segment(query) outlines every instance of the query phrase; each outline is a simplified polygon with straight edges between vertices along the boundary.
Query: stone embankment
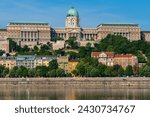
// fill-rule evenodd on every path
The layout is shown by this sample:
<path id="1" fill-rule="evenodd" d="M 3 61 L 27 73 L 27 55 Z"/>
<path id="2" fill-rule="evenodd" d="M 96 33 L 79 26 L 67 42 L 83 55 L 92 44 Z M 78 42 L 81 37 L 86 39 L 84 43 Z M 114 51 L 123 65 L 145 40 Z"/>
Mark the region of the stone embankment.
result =
<path id="1" fill-rule="evenodd" d="M 150 78 L 143 78 L 137 77 L 139 78 L 1 78 L 0 81 L 0 86 L 7 86 L 11 85 L 20 86 L 36 86 L 34 87 L 41 86 L 39 87 L 49 86 L 53 88 L 56 87 L 60 87 L 58 88 L 65 87 L 83 88 L 139 88 L 150 88 Z"/>

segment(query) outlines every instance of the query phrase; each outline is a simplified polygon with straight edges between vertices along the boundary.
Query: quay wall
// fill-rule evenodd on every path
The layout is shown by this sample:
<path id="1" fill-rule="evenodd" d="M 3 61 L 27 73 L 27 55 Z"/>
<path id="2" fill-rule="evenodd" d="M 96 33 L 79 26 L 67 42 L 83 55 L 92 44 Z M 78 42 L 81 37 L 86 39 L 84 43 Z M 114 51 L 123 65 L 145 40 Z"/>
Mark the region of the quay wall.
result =
<path id="1" fill-rule="evenodd" d="M 106 78 L 0 78 L 0 87 L 3 86 L 27 86 L 38 87 L 42 88 L 48 86 L 46 87 L 57 88 L 69 87 L 76 88 L 131 88 L 144 89 L 150 88 L 150 78 L 139 78 L 141 77 L 135 78 L 110 78 L 104 77 Z"/>

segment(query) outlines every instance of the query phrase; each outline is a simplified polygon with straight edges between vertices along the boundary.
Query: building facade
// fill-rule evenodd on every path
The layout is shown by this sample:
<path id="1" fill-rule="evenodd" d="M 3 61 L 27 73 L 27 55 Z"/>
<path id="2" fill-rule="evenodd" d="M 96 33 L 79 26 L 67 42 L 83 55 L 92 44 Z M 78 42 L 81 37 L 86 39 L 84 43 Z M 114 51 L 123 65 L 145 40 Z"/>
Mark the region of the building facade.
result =
<path id="1" fill-rule="evenodd" d="M 6 52 L 7 53 L 9 53 L 9 41 L 7 40 L 0 40 L 0 50 L 2 50 Z"/>
<path id="2" fill-rule="evenodd" d="M 68 73 L 68 67 L 69 57 L 67 56 L 59 56 L 58 58 L 57 56 L 57 61 L 59 68 L 63 69 L 65 72 L 66 73 Z"/>
<path id="3" fill-rule="evenodd" d="M 141 39 L 141 32 L 140 28 L 138 24 L 115 24 L 111 23 L 113 24 L 101 24 L 98 26 L 97 27 L 98 33 L 98 37 L 96 38 L 101 39 L 105 38 L 108 34 L 116 35 L 120 35 L 127 38 L 128 40 L 132 41 L 136 41 Z"/>
<path id="4" fill-rule="evenodd" d="M 124 69 L 128 66 L 131 65 L 132 67 L 137 66 L 138 66 L 138 59 L 135 55 L 129 54 L 124 54 L 126 55 L 122 54 L 116 54 L 114 58 L 114 64 L 117 65 L 121 65 Z"/>
<path id="5" fill-rule="evenodd" d="M 58 56 L 57 59 L 58 64 L 59 68 L 63 69 L 65 72 L 66 73 L 67 73 L 71 74 L 73 70 L 74 71 L 75 70 L 77 65 L 79 62 L 76 60 L 69 60 L 69 57 L 67 56 Z"/>
<path id="6" fill-rule="evenodd" d="M 126 68 L 126 67 L 130 65 L 131 66 L 133 67 L 138 65 L 138 59 L 135 55 L 131 54 L 115 54 L 111 52 L 92 52 L 91 55 L 91 57 L 96 58 L 98 59 L 99 63 L 103 64 L 107 66 L 111 66 L 118 65 L 122 66 L 125 70 Z"/>
<path id="7" fill-rule="evenodd" d="M 16 58 L 16 66 L 18 67 L 23 66 L 29 69 L 31 69 L 35 67 L 34 63 L 35 59 L 35 55 L 18 55 Z"/>
<path id="8" fill-rule="evenodd" d="M 49 62 L 55 59 L 57 59 L 57 56 L 51 56 L 53 55 L 49 56 L 48 55 L 46 56 L 40 55 L 36 55 L 35 58 L 34 64 L 35 68 L 37 66 L 49 66 Z"/>
<path id="9" fill-rule="evenodd" d="M 143 40 L 150 42 L 150 31 L 142 31 L 141 34 Z"/>
<path id="10" fill-rule="evenodd" d="M 9 69 L 11 69 L 16 66 L 16 60 L 14 56 L 1 56 L 0 59 L 0 65 L 4 66 Z"/>
<path id="11" fill-rule="evenodd" d="M 51 34 L 50 36 L 50 28 L 48 24 L 49 23 L 39 23 L 31 22 L 33 23 L 27 22 L 10 22 L 7 26 L 7 36 L 8 40 L 10 38 L 17 42 L 18 44 L 18 45 L 22 46 L 27 45 L 30 47 L 32 47 L 36 45 L 45 44 L 48 42 L 49 42 Z"/>
<path id="12" fill-rule="evenodd" d="M 114 64 L 114 54 L 111 52 L 92 52 L 91 55 L 91 57 L 97 58 L 99 63 L 101 63 L 107 66 L 113 66 Z"/>
<path id="13" fill-rule="evenodd" d="M 73 72 L 76 68 L 79 62 L 76 60 L 71 60 L 69 61 L 68 62 L 68 73 L 72 73 L 72 70 Z"/>
<path id="14" fill-rule="evenodd" d="M 73 7 L 71 7 L 67 13 L 65 23 L 65 27 L 52 27 L 48 25 L 50 24 L 43 22 L 11 22 L 7 25 L 6 29 L 0 29 L 0 41 L 2 40 L 6 40 L 10 38 L 17 42 L 19 46 L 29 45 L 27 46 L 32 47 L 36 45 L 40 45 L 45 44 L 52 41 L 54 37 L 55 38 L 58 37 L 63 38 L 64 42 L 70 38 L 68 37 L 76 37 L 76 38 L 79 43 L 79 45 L 86 45 L 86 42 L 90 43 L 88 42 L 94 43 L 99 41 L 106 37 L 109 34 L 117 35 L 121 35 L 125 37 L 131 41 L 143 39 L 143 40 L 150 41 L 150 31 L 141 31 L 141 27 L 137 24 L 125 23 L 119 24 L 121 23 L 103 23 L 94 28 L 82 28 L 80 24 L 80 17 L 78 11 Z"/>

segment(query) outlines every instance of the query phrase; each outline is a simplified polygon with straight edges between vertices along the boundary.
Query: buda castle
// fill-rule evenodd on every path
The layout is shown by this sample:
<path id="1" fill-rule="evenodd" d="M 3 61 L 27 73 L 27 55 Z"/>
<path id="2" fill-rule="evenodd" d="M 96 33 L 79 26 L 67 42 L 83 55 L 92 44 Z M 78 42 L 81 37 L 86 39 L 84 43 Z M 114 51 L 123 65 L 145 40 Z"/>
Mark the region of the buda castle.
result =
<path id="1" fill-rule="evenodd" d="M 63 44 L 70 38 L 68 37 L 76 37 L 76 38 L 78 42 L 82 47 L 88 43 L 94 43 L 98 42 L 104 38 L 109 34 L 116 35 L 120 35 L 127 38 L 128 40 L 133 41 L 142 39 L 146 41 L 150 41 L 150 31 L 141 31 L 141 27 L 137 24 L 127 23 L 103 23 L 94 28 L 82 28 L 80 25 L 80 17 L 78 11 L 73 7 L 71 7 L 68 12 L 66 16 L 65 27 L 60 28 L 52 27 L 47 23 L 45 22 L 9 22 L 6 28 L 4 29 L 0 29 L 0 49 L 2 49 L 6 51 L 8 51 L 8 39 L 13 39 L 19 45 L 23 47 L 23 46 L 27 45 L 30 47 L 37 45 L 47 44 L 48 42 L 53 44 L 57 49 L 58 46 L 58 48 Z M 55 37 L 59 37 L 63 39 L 60 43 L 55 42 L 57 43 L 52 42 L 53 38 L 57 38 Z"/>

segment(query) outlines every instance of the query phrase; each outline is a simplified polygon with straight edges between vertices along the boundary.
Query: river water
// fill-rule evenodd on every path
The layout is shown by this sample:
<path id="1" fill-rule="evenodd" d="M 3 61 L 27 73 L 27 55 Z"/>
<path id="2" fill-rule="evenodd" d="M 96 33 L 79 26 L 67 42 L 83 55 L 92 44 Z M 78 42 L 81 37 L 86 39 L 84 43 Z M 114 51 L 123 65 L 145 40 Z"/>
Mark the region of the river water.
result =
<path id="1" fill-rule="evenodd" d="M 150 89 L 87 89 L 69 88 L 56 88 L 44 87 L 40 88 L 36 87 L 37 88 L 29 87 L 8 87 L 4 86 L 6 87 L 0 87 L 0 100 L 150 100 Z"/>

